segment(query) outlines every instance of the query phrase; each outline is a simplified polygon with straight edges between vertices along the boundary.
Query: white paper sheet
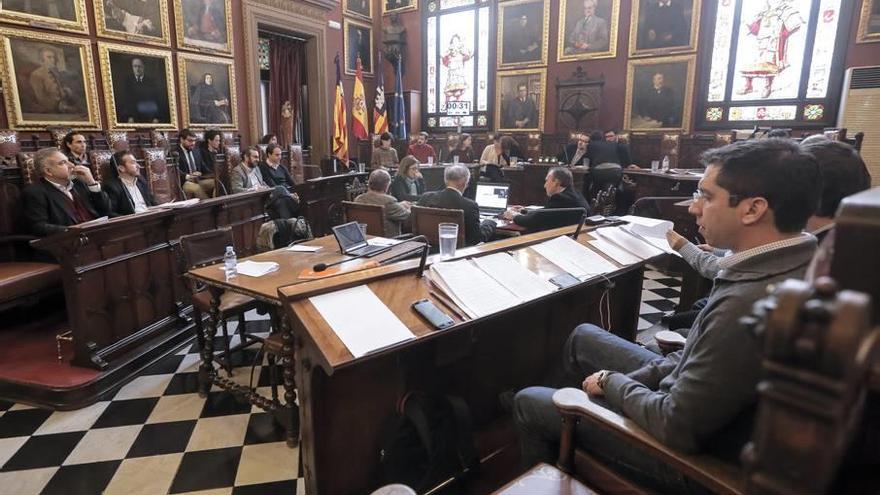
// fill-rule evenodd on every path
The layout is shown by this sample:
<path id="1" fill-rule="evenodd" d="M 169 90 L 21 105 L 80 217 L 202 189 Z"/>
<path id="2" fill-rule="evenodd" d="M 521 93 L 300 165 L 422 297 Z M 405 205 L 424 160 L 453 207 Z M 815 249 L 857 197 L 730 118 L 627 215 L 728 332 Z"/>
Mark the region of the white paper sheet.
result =
<path id="1" fill-rule="evenodd" d="M 287 248 L 285 250 L 296 252 L 315 252 L 320 250 L 323 246 L 312 246 L 300 244 L 296 244 Z"/>
<path id="2" fill-rule="evenodd" d="M 507 253 L 498 253 L 473 259 L 473 261 L 478 267 L 524 302 L 549 294 L 557 290 L 556 286 L 547 281 L 542 279 L 534 273 L 523 266 Z"/>
<path id="3" fill-rule="evenodd" d="M 599 251 L 615 260 L 619 264 L 626 266 L 633 264 L 639 263 L 641 259 L 616 245 L 604 239 L 597 236 L 597 240 L 588 241 L 588 243 Z"/>
<path id="4" fill-rule="evenodd" d="M 402 240 L 380 237 L 375 237 L 368 240 L 368 244 L 371 245 L 387 247 L 388 246 L 392 246 L 403 242 Z"/>
<path id="5" fill-rule="evenodd" d="M 608 227 L 594 230 L 590 234 L 595 234 L 599 237 L 611 242 L 638 257 L 644 260 L 664 254 L 662 250 L 633 235 L 629 232 L 618 227 Z"/>
<path id="6" fill-rule="evenodd" d="M 653 246 L 667 253 L 677 255 L 679 254 L 670 247 L 666 238 L 666 233 L 674 227 L 672 221 L 629 215 L 621 217 L 621 219 L 631 223 L 622 227 L 622 229 L 629 232 L 647 242 Z"/>
<path id="7" fill-rule="evenodd" d="M 182 201 L 175 201 L 163 204 L 162 206 L 173 208 L 185 208 L 196 204 L 200 201 L 199 198 L 193 198 L 188 200 Z"/>
<path id="8" fill-rule="evenodd" d="M 485 316 L 511 307 L 521 302 L 516 296 L 468 260 L 459 260 L 433 264 L 430 269 L 440 277 L 448 290 L 447 294 L 451 296 L 455 302 L 473 318 Z"/>
<path id="9" fill-rule="evenodd" d="M 98 218 L 75 225 L 81 227 L 87 227 L 96 225 L 108 222 L 109 218 L 108 216 L 103 216 Z"/>
<path id="10" fill-rule="evenodd" d="M 608 273 L 618 269 L 615 265 L 607 260 L 597 253 L 567 236 L 561 236 L 531 247 L 551 262 L 572 275 L 582 280 L 596 275 Z"/>
<path id="11" fill-rule="evenodd" d="M 258 262 L 249 260 L 240 262 L 237 265 L 237 273 L 240 275 L 245 275 L 253 277 L 259 277 L 278 270 L 280 266 L 275 262 Z M 221 263 L 217 268 L 224 271 L 226 267 Z"/>
<path id="12" fill-rule="evenodd" d="M 309 300 L 356 359 L 372 351 L 414 338 L 414 335 L 376 295 L 367 285 L 352 288 L 312 297 Z"/>

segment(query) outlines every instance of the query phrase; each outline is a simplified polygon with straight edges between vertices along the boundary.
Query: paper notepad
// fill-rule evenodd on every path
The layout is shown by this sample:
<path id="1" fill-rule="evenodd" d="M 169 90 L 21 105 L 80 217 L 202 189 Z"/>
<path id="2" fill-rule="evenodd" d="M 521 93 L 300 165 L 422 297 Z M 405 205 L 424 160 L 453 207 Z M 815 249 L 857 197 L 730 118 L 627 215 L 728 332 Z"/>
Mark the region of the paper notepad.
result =
<path id="1" fill-rule="evenodd" d="M 367 285 L 357 287 L 312 297 L 309 300 L 356 359 L 372 351 L 414 338 L 414 335 L 376 295 Z"/>
<path id="2" fill-rule="evenodd" d="M 597 240 L 588 241 L 588 244 L 596 248 L 596 249 L 620 264 L 626 266 L 638 263 L 642 260 L 638 257 L 610 242 L 597 236 Z"/>
<path id="3" fill-rule="evenodd" d="M 277 262 L 258 262 L 249 260 L 247 261 L 243 261 L 237 264 L 237 273 L 241 275 L 245 275 L 253 277 L 259 277 L 276 271 L 280 268 Z M 225 271 L 225 267 L 222 263 L 218 268 Z"/>
<path id="4" fill-rule="evenodd" d="M 567 236 L 561 236 L 530 247 L 556 266 L 575 277 L 584 280 L 590 277 L 615 271 L 618 267 L 595 252 Z"/>
<path id="5" fill-rule="evenodd" d="M 638 237 L 620 227 L 608 227 L 596 229 L 590 233 L 597 236 L 612 243 L 643 260 L 664 254 L 664 251 L 658 248 Z"/>
<path id="6" fill-rule="evenodd" d="M 666 233 L 673 228 L 673 223 L 669 221 L 631 215 L 627 215 L 620 218 L 630 223 L 621 227 L 621 228 L 657 248 L 667 253 L 677 255 L 679 254 L 670 247 L 666 238 Z"/>
<path id="7" fill-rule="evenodd" d="M 515 295 L 523 302 L 541 297 L 556 291 L 558 287 L 545 280 L 523 266 L 507 253 L 497 253 L 473 259 L 475 265 Z"/>
<path id="8" fill-rule="evenodd" d="M 431 266 L 431 272 L 439 278 L 436 284 L 460 307 L 472 318 L 481 317 L 498 312 L 519 304 L 521 300 L 469 260 L 465 259 L 438 263 Z"/>

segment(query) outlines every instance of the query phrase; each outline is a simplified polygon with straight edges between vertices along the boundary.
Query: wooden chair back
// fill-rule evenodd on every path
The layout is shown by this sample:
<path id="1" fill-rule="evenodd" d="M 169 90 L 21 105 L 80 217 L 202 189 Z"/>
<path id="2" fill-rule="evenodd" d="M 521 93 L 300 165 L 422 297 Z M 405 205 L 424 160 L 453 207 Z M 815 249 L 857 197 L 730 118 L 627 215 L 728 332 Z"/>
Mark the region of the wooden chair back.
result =
<path id="1" fill-rule="evenodd" d="M 93 150 L 90 152 L 90 156 L 92 167 L 92 172 L 99 183 L 115 176 L 112 170 L 113 166 L 111 162 L 114 151 L 112 150 Z"/>
<path id="2" fill-rule="evenodd" d="M 166 156 L 166 151 L 162 148 L 143 148 L 142 152 L 145 172 L 144 177 L 156 202 L 159 204 L 184 199 L 184 196 L 180 188 L 179 176 L 177 166 L 169 165 Z"/>
<path id="3" fill-rule="evenodd" d="M 107 143 L 111 153 L 118 151 L 127 150 L 130 146 L 128 134 L 126 131 L 106 131 L 106 137 Z"/>
<path id="4" fill-rule="evenodd" d="M 35 152 L 18 152 L 16 158 L 21 175 L 23 186 L 29 186 L 41 178 L 36 176 L 34 165 L 34 158 Z"/>
<path id="5" fill-rule="evenodd" d="M 441 223 L 454 223 L 458 225 L 458 231 L 457 248 L 462 248 L 465 244 L 465 235 L 464 214 L 463 210 L 451 209 L 444 209 L 416 206 L 412 206 L 411 212 L 412 230 L 415 235 L 424 235 L 430 245 L 439 248 L 439 232 L 438 228 Z"/>
<path id="6" fill-rule="evenodd" d="M 63 138 L 74 129 L 64 126 L 51 126 L 46 128 L 50 135 L 51 139 L 55 146 L 60 148 L 63 142 Z"/>
<path id="7" fill-rule="evenodd" d="M 366 234 L 376 236 L 386 237 L 388 236 L 385 230 L 384 215 L 384 207 L 380 205 L 367 204 L 348 201 L 342 201 L 344 212 L 345 223 L 354 221 L 368 225 Z"/>
<path id="8" fill-rule="evenodd" d="M 234 246 L 234 240 L 231 227 L 182 236 L 179 241 L 183 264 L 183 272 L 196 268 L 217 263 L 223 260 L 225 253 L 226 246 Z M 193 293 L 201 291 L 203 287 L 187 278 L 188 282 Z"/>

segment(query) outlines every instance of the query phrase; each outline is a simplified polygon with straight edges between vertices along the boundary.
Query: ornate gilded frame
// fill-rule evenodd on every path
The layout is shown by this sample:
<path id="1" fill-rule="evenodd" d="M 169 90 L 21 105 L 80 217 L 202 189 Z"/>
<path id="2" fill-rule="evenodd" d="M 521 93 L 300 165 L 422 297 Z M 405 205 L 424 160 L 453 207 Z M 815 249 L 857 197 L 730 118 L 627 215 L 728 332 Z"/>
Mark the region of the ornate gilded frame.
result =
<path id="1" fill-rule="evenodd" d="M 512 1 L 499 2 L 498 6 L 497 21 L 498 25 L 496 58 L 497 62 L 497 69 L 504 69 L 547 66 L 548 57 L 549 27 L 550 0 L 514 0 Z M 507 8 L 532 3 L 543 3 L 542 15 L 541 38 L 542 45 L 541 50 L 541 60 L 530 62 L 521 62 L 503 63 L 504 30 L 504 12 Z"/>
<path id="2" fill-rule="evenodd" d="M 343 14 L 364 20 L 372 20 L 373 10 L 373 4 L 372 0 L 367 0 L 366 5 L 368 6 L 369 14 L 366 16 L 356 11 L 348 9 L 348 0 L 339 0 L 342 2 Z"/>
<path id="3" fill-rule="evenodd" d="M 868 34 L 868 26 L 871 16 L 871 12 L 875 2 L 880 2 L 880 0 L 863 0 L 857 37 L 857 43 L 880 42 L 880 32 Z"/>
<path id="4" fill-rule="evenodd" d="M 98 46 L 102 84 L 104 91 L 105 108 L 109 126 L 112 130 L 120 128 L 127 129 L 135 128 L 158 129 L 176 129 L 178 125 L 176 102 L 176 93 L 173 66 L 172 53 L 169 51 L 102 42 L 98 42 Z M 117 122 L 114 90 L 112 80 L 112 72 L 110 62 L 110 51 L 132 55 L 140 55 L 146 57 L 161 58 L 165 59 L 165 76 L 167 95 L 169 106 L 169 123 L 139 123 Z"/>
<path id="5" fill-rule="evenodd" d="M 104 2 L 101 0 L 94 0 L 94 17 L 97 35 L 102 37 L 162 46 L 170 46 L 170 31 L 168 18 L 167 3 L 165 0 L 152 0 L 159 4 L 159 17 L 161 25 L 161 35 L 157 37 L 135 34 L 108 28 L 105 19 Z"/>
<path id="6" fill-rule="evenodd" d="M 80 33 L 88 33 L 88 26 L 86 15 L 85 0 L 70 0 L 74 6 L 76 21 L 70 21 L 50 17 L 19 12 L 2 9 L 2 1 L 0 1 L 0 21 L 9 23 L 22 25 L 43 30 L 50 29 Z"/>
<path id="7" fill-rule="evenodd" d="M 343 34 L 344 68 L 344 73 L 348 75 L 355 75 L 356 71 L 349 69 L 349 62 L 351 61 L 352 54 L 349 53 L 349 27 L 354 25 L 368 30 L 369 34 L 370 56 L 371 57 L 370 64 L 371 71 L 362 70 L 362 74 L 366 77 L 373 76 L 375 69 L 375 63 L 376 59 L 374 50 L 372 25 L 363 22 L 351 19 L 345 18 L 343 24 Z"/>
<path id="8" fill-rule="evenodd" d="M 96 86 L 94 64 L 90 42 L 88 39 L 62 36 L 52 33 L 46 33 L 4 28 L 0 28 L 0 42 L 2 46 L 0 53 L 0 67 L 2 74 L 4 99 L 9 126 L 13 129 L 44 129 L 51 126 L 64 126 L 81 129 L 102 127 Z M 25 121 L 22 113 L 20 99 L 16 82 L 16 70 L 13 59 L 10 38 L 17 38 L 33 41 L 60 44 L 76 45 L 79 49 L 88 117 L 88 121 L 51 121 L 47 120 Z"/>
<path id="9" fill-rule="evenodd" d="M 208 43 L 194 40 L 187 41 L 184 33 L 182 0 L 174 0 L 174 13 L 177 44 L 178 48 L 200 52 L 210 52 L 222 55 L 232 56 L 233 50 L 233 36 L 231 0 L 224 0 L 224 16 L 227 30 L 226 49 L 219 49 Z"/>
<path id="10" fill-rule="evenodd" d="M 500 132 L 543 132 L 545 119 L 546 79 L 546 68 L 534 68 L 530 69 L 507 71 L 496 71 L 495 98 L 495 110 L 494 117 L 496 130 Z M 538 112 L 538 126 L 527 128 L 506 128 L 502 127 L 501 113 L 502 107 L 502 78 L 528 76 L 533 76 L 536 75 L 540 77 L 540 88 L 536 105 Z M 531 84 L 532 78 L 529 77 L 529 84 L 530 94 L 532 89 Z"/>
<path id="11" fill-rule="evenodd" d="M 233 60 L 225 58 L 197 55 L 179 52 L 177 57 L 178 61 L 178 73 L 181 101 L 181 111 L 183 126 L 195 129 L 238 129 L 238 111 L 234 64 Z M 229 108 L 231 122 L 227 124 L 201 123 L 195 123 L 191 122 L 187 76 L 187 61 L 225 65 L 229 80 L 230 102 Z"/>
<path id="12" fill-rule="evenodd" d="M 627 65 L 626 94 L 625 100 L 624 129 L 631 131 L 644 131 L 667 132 L 680 131 L 687 132 L 690 128 L 690 124 L 693 105 L 693 99 L 695 75 L 695 64 L 696 56 L 692 54 L 637 60 L 630 60 Z M 685 87 L 682 102 L 682 109 L 683 113 L 680 127 L 640 128 L 633 128 L 631 120 L 633 104 L 633 88 L 635 68 L 641 66 L 648 66 L 674 63 L 687 62 Z"/>
<path id="13" fill-rule="evenodd" d="M 558 31 L 557 58 L 557 62 L 613 58 L 617 57 L 617 42 L 619 22 L 619 16 L 620 0 L 607 0 L 611 2 L 611 18 L 609 21 L 609 49 L 601 52 L 570 54 L 566 55 L 564 52 L 566 32 L 566 13 L 569 0 L 561 0 L 560 1 L 560 18 Z M 584 0 L 570 0 L 575 3 L 582 4 Z"/>
<path id="14" fill-rule="evenodd" d="M 691 19 L 689 44 L 685 45 L 665 48 L 637 50 L 639 11 L 641 3 L 646 0 L 634 0 L 632 4 L 632 10 L 630 22 L 629 43 L 629 54 L 630 58 L 692 53 L 697 52 L 701 7 L 701 0 L 693 0 L 693 9 Z"/>
<path id="15" fill-rule="evenodd" d="M 405 7 L 394 9 L 386 9 L 386 0 L 380 0 L 382 7 L 382 15 L 389 15 L 395 13 L 399 13 L 418 10 L 418 0 L 411 0 L 411 4 Z"/>

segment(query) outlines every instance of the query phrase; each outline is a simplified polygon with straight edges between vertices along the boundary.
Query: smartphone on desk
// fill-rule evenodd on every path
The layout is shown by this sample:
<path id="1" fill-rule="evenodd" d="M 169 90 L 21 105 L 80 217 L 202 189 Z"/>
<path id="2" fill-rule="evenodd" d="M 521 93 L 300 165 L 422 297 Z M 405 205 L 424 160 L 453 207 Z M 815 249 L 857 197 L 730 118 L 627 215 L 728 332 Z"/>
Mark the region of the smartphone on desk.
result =
<path id="1" fill-rule="evenodd" d="M 444 329 L 455 325 L 454 320 L 442 311 L 431 301 L 427 299 L 423 299 L 413 303 L 412 308 L 431 324 L 435 329 Z"/>

